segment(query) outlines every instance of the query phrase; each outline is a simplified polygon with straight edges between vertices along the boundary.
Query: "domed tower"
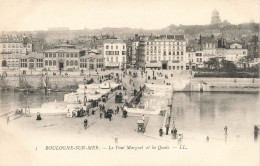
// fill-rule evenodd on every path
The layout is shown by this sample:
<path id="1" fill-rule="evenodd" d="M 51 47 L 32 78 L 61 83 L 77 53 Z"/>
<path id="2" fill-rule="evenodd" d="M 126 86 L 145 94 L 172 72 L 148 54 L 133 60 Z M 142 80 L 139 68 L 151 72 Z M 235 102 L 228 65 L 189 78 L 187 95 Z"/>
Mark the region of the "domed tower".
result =
<path id="1" fill-rule="evenodd" d="M 217 24 L 221 23 L 220 16 L 219 18 L 219 13 L 216 9 L 212 12 L 211 17 L 211 24 Z"/>

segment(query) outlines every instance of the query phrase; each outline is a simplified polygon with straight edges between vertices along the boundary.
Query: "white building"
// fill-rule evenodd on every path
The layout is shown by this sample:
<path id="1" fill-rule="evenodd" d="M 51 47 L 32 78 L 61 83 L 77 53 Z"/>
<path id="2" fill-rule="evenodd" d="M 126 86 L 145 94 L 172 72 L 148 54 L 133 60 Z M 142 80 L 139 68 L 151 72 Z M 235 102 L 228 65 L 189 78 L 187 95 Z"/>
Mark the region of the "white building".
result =
<path id="1" fill-rule="evenodd" d="M 19 64 L 20 58 L 22 55 L 27 55 L 32 52 L 32 43 L 29 43 L 25 44 L 21 41 L 15 41 L 7 42 L 9 41 L 4 41 L 0 43 L 0 67 L 5 68 L 11 69 L 15 69 L 19 68 Z"/>
<path id="2" fill-rule="evenodd" d="M 118 68 L 125 68 L 126 66 L 126 44 L 124 41 L 117 39 L 109 39 L 104 41 L 104 51 L 105 67 L 109 68 L 113 67 Z"/>
<path id="3" fill-rule="evenodd" d="M 247 51 L 247 49 L 243 49 L 241 44 L 236 43 L 232 43 L 234 44 L 231 44 L 229 49 L 226 49 L 226 54 L 225 52 L 226 60 L 231 61 L 235 63 L 236 63 L 242 58 L 247 56 L 248 49 Z"/>
<path id="4" fill-rule="evenodd" d="M 185 35 L 162 35 L 158 37 L 152 37 L 146 40 L 144 40 L 140 41 L 138 49 L 138 63 L 139 67 L 143 67 L 152 69 L 159 68 L 157 69 L 170 70 L 186 70 L 186 62 L 184 58 L 185 58 L 186 50 L 186 42 L 184 36 Z"/>

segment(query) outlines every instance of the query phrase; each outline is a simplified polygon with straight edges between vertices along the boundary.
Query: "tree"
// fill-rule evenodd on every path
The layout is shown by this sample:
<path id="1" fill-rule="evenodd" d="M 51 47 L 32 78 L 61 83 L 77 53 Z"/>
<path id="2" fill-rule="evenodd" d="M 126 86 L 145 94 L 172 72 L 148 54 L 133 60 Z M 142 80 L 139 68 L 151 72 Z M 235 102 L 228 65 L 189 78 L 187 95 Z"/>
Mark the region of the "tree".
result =
<path id="1" fill-rule="evenodd" d="M 247 61 L 245 57 L 241 57 L 238 61 L 238 64 L 242 64 L 243 68 L 247 67 L 244 65 Z"/>
<path id="2" fill-rule="evenodd" d="M 235 64 L 233 62 L 222 59 L 221 62 L 223 68 L 226 72 L 231 73 L 231 74 L 236 72 L 237 69 L 236 68 Z"/>
<path id="3" fill-rule="evenodd" d="M 208 68 L 211 69 L 219 68 L 219 62 L 217 58 L 210 58 L 209 61 L 205 62 L 204 62 L 207 66 L 208 64 Z"/>

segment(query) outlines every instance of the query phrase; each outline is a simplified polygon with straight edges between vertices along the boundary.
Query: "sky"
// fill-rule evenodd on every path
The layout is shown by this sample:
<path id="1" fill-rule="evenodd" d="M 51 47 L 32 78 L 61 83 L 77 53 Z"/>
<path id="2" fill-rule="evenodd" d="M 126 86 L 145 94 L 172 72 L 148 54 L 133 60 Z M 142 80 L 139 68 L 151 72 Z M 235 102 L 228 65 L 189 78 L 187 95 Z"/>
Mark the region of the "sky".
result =
<path id="1" fill-rule="evenodd" d="M 85 29 L 83 28 L 94 29 L 100 29 L 106 27 L 127 27 L 132 28 L 155 29 L 164 28 L 172 24 L 179 25 L 202 25 L 209 24 L 211 19 L 211 14 L 214 9 L 218 10 L 220 15 L 221 20 L 226 20 L 233 24 L 249 22 L 253 20 L 259 24 L 260 18 L 260 0 L 0 0 L 0 31 L 13 31 L 36 30 L 47 30 L 48 28 L 59 27 L 67 27 L 72 30 Z"/>

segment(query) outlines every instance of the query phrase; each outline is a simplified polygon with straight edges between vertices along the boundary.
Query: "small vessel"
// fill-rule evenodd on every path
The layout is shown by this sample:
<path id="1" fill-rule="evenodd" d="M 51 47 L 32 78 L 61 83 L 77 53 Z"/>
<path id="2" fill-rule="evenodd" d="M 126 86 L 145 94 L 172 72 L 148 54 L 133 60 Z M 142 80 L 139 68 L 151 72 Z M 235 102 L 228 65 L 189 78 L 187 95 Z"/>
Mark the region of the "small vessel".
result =
<path id="1" fill-rule="evenodd" d="M 17 82 L 18 85 L 14 87 L 14 91 L 23 92 L 28 92 L 33 91 L 33 90 L 32 86 L 29 85 L 25 77 L 20 75 L 19 74 L 18 84 Z"/>
<path id="2" fill-rule="evenodd" d="M 7 85 L 5 81 L 5 77 L 3 76 L 1 76 L 0 83 L 0 88 L 1 92 L 3 90 L 8 90 L 9 88 L 8 89 Z"/>

